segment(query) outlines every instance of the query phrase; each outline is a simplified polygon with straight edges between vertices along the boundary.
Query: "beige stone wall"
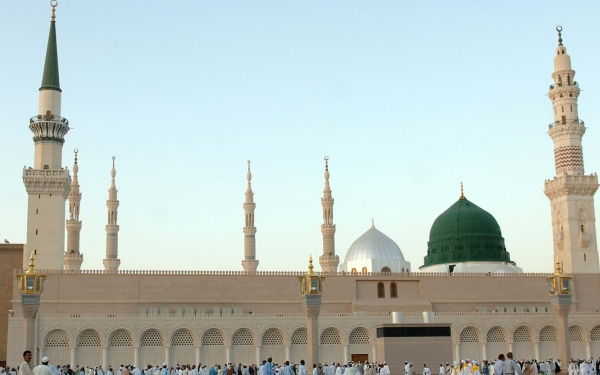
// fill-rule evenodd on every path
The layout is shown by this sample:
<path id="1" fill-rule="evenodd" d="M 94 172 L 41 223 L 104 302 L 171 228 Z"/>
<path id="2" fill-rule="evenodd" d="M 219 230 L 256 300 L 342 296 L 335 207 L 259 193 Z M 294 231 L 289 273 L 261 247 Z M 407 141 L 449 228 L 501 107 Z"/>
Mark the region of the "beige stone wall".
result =
<path id="1" fill-rule="evenodd" d="M 8 310 L 13 308 L 11 299 L 13 295 L 14 274 L 14 270 L 21 268 L 23 256 L 24 244 L 0 244 L 0 361 L 6 360 L 7 356 L 7 343 L 8 321 Z"/>

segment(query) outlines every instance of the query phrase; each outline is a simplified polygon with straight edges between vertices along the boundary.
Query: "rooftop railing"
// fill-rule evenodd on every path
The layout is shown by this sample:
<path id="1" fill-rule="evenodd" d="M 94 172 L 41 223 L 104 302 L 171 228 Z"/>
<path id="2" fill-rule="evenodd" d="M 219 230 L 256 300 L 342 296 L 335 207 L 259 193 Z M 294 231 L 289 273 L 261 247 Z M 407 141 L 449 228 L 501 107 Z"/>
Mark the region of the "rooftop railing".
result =
<path id="1" fill-rule="evenodd" d="M 68 126 L 69 125 L 69 121 L 67 119 L 60 116 L 52 115 L 38 115 L 30 118 L 30 124 L 37 122 L 48 121 L 50 121 L 59 122 Z"/>
<path id="2" fill-rule="evenodd" d="M 555 127 L 555 126 L 573 124 L 577 124 L 585 126 L 585 124 L 583 120 L 577 119 L 568 119 L 564 120 L 558 120 L 554 122 L 549 124 L 549 129 L 551 129 Z"/>

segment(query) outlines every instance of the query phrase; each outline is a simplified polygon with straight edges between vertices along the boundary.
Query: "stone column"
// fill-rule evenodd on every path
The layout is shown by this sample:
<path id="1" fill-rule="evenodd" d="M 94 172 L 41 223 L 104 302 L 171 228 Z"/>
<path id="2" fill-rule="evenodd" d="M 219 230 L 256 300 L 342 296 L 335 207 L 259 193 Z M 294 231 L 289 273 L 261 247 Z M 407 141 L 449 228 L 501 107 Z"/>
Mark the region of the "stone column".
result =
<path id="1" fill-rule="evenodd" d="M 261 346 L 257 346 L 256 349 L 256 363 L 259 368 L 262 363 L 261 352 Z"/>
<path id="2" fill-rule="evenodd" d="M 291 362 L 292 362 L 291 355 L 291 346 L 286 346 L 285 348 L 285 352 L 286 360 L 287 360 Z"/>
<path id="3" fill-rule="evenodd" d="M 488 359 L 487 356 L 486 343 L 482 343 L 481 346 L 481 354 L 482 354 L 481 358 L 485 360 Z"/>
<path id="4" fill-rule="evenodd" d="M 23 351 L 28 350 L 32 352 L 32 361 L 31 365 L 34 366 L 38 364 L 38 360 L 41 359 L 37 350 L 36 337 L 36 324 L 40 301 L 40 296 L 39 295 L 22 295 L 21 301 L 24 318 L 24 330 L 23 334 L 24 339 L 23 343 L 24 343 Z"/>
<path id="5" fill-rule="evenodd" d="M 76 364 L 76 350 L 75 348 L 71 348 L 70 359 L 70 363 L 72 369 Z M 106 368 L 104 364 L 105 363 L 103 360 L 103 367 Z"/>
<path id="6" fill-rule="evenodd" d="M 102 353 L 103 351 L 102 360 L 102 365 L 105 372 L 108 371 L 108 361 L 109 363 L 108 354 L 108 350 L 107 348 L 103 348 Z M 72 363 L 74 363 L 73 361 Z"/>
<path id="7" fill-rule="evenodd" d="M 534 345 L 534 354 L 536 359 L 539 359 L 540 357 L 539 346 L 539 342 L 535 342 Z"/>
<path id="8" fill-rule="evenodd" d="M 372 359 L 369 361 L 373 363 L 377 362 L 377 347 L 376 345 L 372 345 Z"/>
<path id="9" fill-rule="evenodd" d="M 139 362 L 140 358 L 139 357 L 139 347 L 135 347 L 134 350 L 134 363 L 133 365 L 138 368 L 139 368 Z"/>
<path id="10" fill-rule="evenodd" d="M 460 344 L 455 344 L 455 360 L 460 361 Z"/>
<path id="11" fill-rule="evenodd" d="M 170 352 L 171 348 L 168 346 L 166 347 L 165 348 L 165 359 L 164 361 L 168 364 L 166 365 L 170 365 Z M 160 363 L 159 365 L 161 365 Z M 162 369 L 162 366 L 161 367 Z"/>
<path id="12" fill-rule="evenodd" d="M 587 341 L 585 343 L 586 354 L 586 358 L 592 358 L 591 351 L 590 343 L 591 342 Z"/>
<path id="13" fill-rule="evenodd" d="M 514 343 L 510 342 L 508 344 L 508 350 L 509 352 L 513 352 L 513 344 Z"/>
<path id="14" fill-rule="evenodd" d="M 307 317 L 307 362 L 308 368 L 312 369 L 312 364 L 319 363 L 318 344 L 319 340 L 318 333 L 318 317 L 321 305 L 321 295 L 304 295 L 304 302 L 305 310 Z"/>
<path id="15" fill-rule="evenodd" d="M 349 350 L 348 345 L 343 345 L 343 353 L 344 363 L 348 363 L 350 361 L 349 356 Z"/>
<path id="16" fill-rule="evenodd" d="M 196 363 L 202 363 L 201 353 L 201 349 L 200 347 L 196 347 L 195 350 L 196 359 Z M 170 363 L 169 365 L 171 365 Z"/>
<path id="17" fill-rule="evenodd" d="M 232 361 L 232 355 L 231 346 L 227 346 L 226 349 L 226 361 L 227 363 L 231 363 Z"/>
<path id="18" fill-rule="evenodd" d="M 551 304 L 556 314 L 557 333 L 558 357 L 563 365 L 561 369 L 561 373 L 566 373 L 567 364 L 571 358 L 570 342 L 568 332 L 568 316 L 571 305 L 571 294 L 563 294 L 551 295 Z"/>

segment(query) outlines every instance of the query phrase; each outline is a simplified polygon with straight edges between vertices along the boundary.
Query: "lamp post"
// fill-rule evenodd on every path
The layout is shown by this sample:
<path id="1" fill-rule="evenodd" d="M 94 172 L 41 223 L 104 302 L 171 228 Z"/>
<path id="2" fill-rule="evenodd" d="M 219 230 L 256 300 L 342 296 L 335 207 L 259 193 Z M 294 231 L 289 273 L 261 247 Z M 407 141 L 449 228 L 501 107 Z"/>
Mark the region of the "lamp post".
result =
<path id="1" fill-rule="evenodd" d="M 21 273 L 16 275 L 18 281 L 19 289 L 21 296 L 21 304 L 25 320 L 24 333 L 24 350 L 30 350 L 32 353 L 32 359 L 34 366 L 37 361 L 37 346 L 35 342 L 35 324 L 40 303 L 40 296 L 43 291 L 43 286 L 46 276 L 39 273 L 34 269 L 34 255 L 32 252 L 30 259 L 29 268 L 25 273 Z"/>
<path id="2" fill-rule="evenodd" d="M 570 341 L 568 333 L 568 317 L 571 306 L 571 286 L 573 278 L 568 276 L 563 275 L 559 260 L 557 259 L 555 273 L 553 276 L 546 279 L 548 284 L 551 302 L 552 307 L 556 314 L 557 318 L 558 335 L 557 339 L 558 349 L 558 355 L 565 367 L 568 364 L 571 357 L 570 346 Z M 561 367 L 561 373 L 566 373 L 565 369 Z"/>
<path id="3" fill-rule="evenodd" d="M 325 277 L 320 276 L 313 271 L 312 256 L 310 254 L 309 263 L 309 269 L 305 275 L 298 278 L 300 285 L 303 298 L 303 303 L 307 317 L 307 363 L 308 371 L 311 371 L 313 364 L 318 363 L 318 317 L 321 305 L 321 300 Z"/>

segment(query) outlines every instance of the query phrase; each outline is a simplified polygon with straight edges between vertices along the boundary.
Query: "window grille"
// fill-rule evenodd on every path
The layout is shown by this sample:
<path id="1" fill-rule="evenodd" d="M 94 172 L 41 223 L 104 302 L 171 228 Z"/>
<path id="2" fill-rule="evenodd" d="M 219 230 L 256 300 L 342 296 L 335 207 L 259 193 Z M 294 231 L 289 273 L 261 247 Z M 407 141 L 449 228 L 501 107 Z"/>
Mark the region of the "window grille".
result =
<path id="1" fill-rule="evenodd" d="M 307 345 L 307 329 L 305 328 L 300 328 L 293 332 L 291 339 L 291 344 L 294 345 Z"/>
<path id="2" fill-rule="evenodd" d="M 576 326 L 572 326 L 570 327 L 569 328 L 569 337 L 570 341 L 574 341 L 578 342 L 583 341 L 583 336 L 582 332 L 580 328 Z"/>
<path id="3" fill-rule="evenodd" d="M 529 329 L 528 328 L 524 326 L 520 326 L 514 331 L 513 336 L 513 341 L 516 342 L 530 342 L 532 341 L 531 337 L 531 333 Z"/>
<path id="4" fill-rule="evenodd" d="M 47 347 L 69 347 L 69 340 L 68 336 L 66 332 L 62 330 L 53 330 L 46 336 L 45 345 Z"/>
<path id="5" fill-rule="evenodd" d="M 190 331 L 186 329 L 180 329 L 173 334 L 171 341 L 171 345 L 174 346 L 193 346 L 194 342 L 193 337 Z"/>
<path id="6" fill-rule="evenodd" d="M 493 327 L 488 331 L 487 336 L 487 342 L 492 343 L 501 343 L 505 342 L 505 336 L 504 332 L 501 328 L 496 326 L 497 327 Z"/>
<path id="7" fill-rule="evenodd" d="M 232 338 L 232 345 L 254 345 L 253 341 L 253 337 L 249 330 L 244 328 L 242 328 L 235 332 Z"/>
<path id="8" fill-rule="evenodd" d="M 79 339 L 78 346 L 81 347 L 100 347 L 101 345 L 101 340 L 99 335 L 98 332 L 92 329 L 87 329 L 80 334 Z"/>
<path id="9" fill-rule="evenodd" d="M 224 342 L 223 337 L 219 331 L 215 329 L 208 329 L 204 334 L 202 338 L 202 345 L 211 346 L 220 346 L 224 345 Z"/>
<path id="10" fill-rule="evenodd" d="M 370 342 L 369 336 L 365 329 L 361 327 L 357 328 L 356 328 L 350 333 L 349 340 L 349 344 L 369 344 Z"/>
<path id="11" fill-rule="evenodd" d="M 266 331 L 265 332 L 262 337 L 262 345 L 283 345 L 283 338 L 281 332 L 277 329 L 275 328 L 271 328 Z"/>
<path id="12" fill-rule="evenodd" d="M 327 328 L 321 335 L 320 341 L 321 345 L 337 345 L 341 344 L 341 338 L 338 331 L 334 328 Z"/>
<path id="13" fill-rule="evenodd" d="M 114 347 L 131 347 L 132 345 L 132 340 L 131 336 L 128 331 L 127 331 L 123 329 L 119 329 L 112 333 L 112 334 L 109 341 L 109 346 Z"/>
<path id="14" fill-rule="evenodd" d="M 550 326 L 545 326 L 540 332 L 540 336 L 539 341 L 542 342 L 556 342 L 557 340 L 557 336 L 556 332 L 554 328 Z"/>
<path id="15" fill-rule="evenodd" d="M 465 327 L 460 334 L 460 342 L 463 343 L 475 343 L 479 342 L 479 339 L 477 331 L 472 327 Z"/>
<path id="16" fill-rule="evenodd" d="M 142 334 L 140 342 L 140 346 L 145 347 L 156 347 L 163 346 L 163 340 L 162 336 L 159 331 L 155 330 L 156 329 L 151 329 L 146 331 Z"/>
<path id="17" fill-rule="evenodd" d="M 591 332 L 591 341 L 600 341 L 600 326 L 597 326 L 593 328 Z"/>

